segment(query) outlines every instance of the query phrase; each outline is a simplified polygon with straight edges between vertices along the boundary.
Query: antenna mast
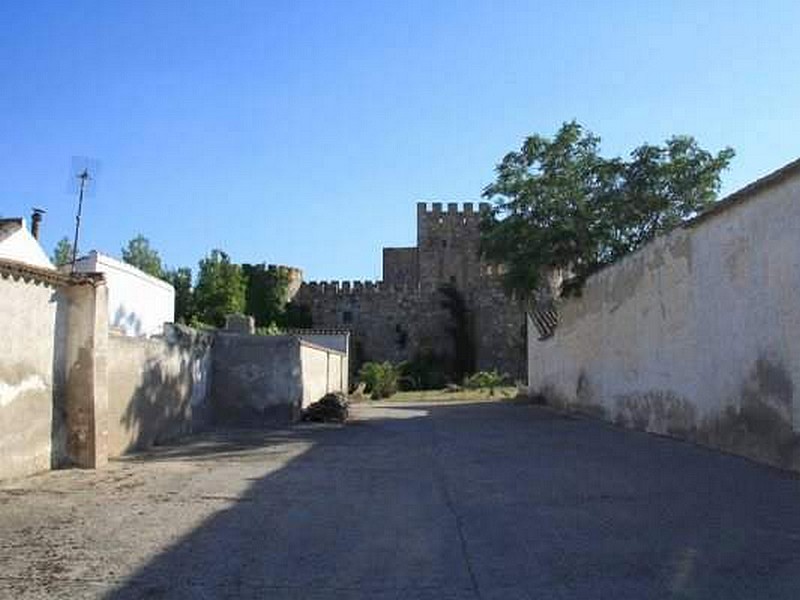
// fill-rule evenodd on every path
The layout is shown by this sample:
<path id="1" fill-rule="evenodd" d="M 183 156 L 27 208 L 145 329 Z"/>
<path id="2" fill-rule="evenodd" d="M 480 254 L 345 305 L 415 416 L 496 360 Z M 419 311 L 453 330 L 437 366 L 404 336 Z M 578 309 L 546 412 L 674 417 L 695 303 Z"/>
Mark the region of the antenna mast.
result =
<path id="1" fill-rule="evenodd" d="M 73 245 L 72 251 L 73 250 L 71 267 L 71 271 L 74 273 L 77 257 L 79 234 L 84 194 L 88 182 L 91 178 L 87 168 L 85 168 L 76 176 L 79 181 L 79 197 L 78 208 L 76 216 L 76 221 Z"/>

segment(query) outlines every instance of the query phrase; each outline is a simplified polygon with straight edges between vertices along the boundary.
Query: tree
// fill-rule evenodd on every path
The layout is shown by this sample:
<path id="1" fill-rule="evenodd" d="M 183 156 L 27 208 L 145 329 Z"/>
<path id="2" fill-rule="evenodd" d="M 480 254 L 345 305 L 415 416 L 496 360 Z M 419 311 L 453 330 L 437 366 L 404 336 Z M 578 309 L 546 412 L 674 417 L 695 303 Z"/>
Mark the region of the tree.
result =
<path id="1" fill-rule="evenodd" d="M 691 136 L 674 136 L 660 146 L 645 144 L 632 151 L 629 159 L 600 157 L 599 152 L 600 139 L 574 121 L 564 124 L 552 139 L 536 135 L 527 138 L 519 151 L 507 154 L 496 168 L 497 180 L 485 188 L 483 195 L 496 203 L 481 223 L 481 253 L 487 260 L 505 265 L 504 282 L 507 288 L 526 298 L 542 286 L 545 276 L 554 272 L 567 272 L 578 287 L 591 273 L 633 251 L 658 235 L 668 231 L 705 209 L 716 200 L 720 185 L 720 175 L 735 154 L 728 147 L 715 155 L 701 149 Z"/>
<path id="2" fill-rule="evenodd" d="M 68 237 L 62 237 L 57 243 L 54 249 L 51 259 L 53 263 L 58 267 L 71 263 L 73 256 L 73 246 Z"/>
<path id="3" fill-rule="evenodd" d="M 129 241 L 126 247 L 122 249 L 122 256 L 124 261 L 152 276 L 162 278 L 164 274 L 160 256 L 158 252 L 150 246 L 150 241 L 141 234 L 139 234 Z"/>
<path id="4" fill-rule="evenodd" d="M 285 326 L 285 316 L 289 293 L 289 272 L 283 267 L 268 268 L 263 264 L 252 265 L 246 264 L 242 266 L 242 271 L 246 281 L 245 308 L 246 313 L 254 317 L 257 327 L 278 327 Z"/>
<path id="5" fill-rule="evenodd" d="M 163 278 L 175 288 L 175 321 L 186 324 L 190 324 L 195 314 L 195 309 L 194 294 L 192 286 L 192 272 L 190 268 L 186 267 L 172 269 L 167 269 L 164 274 Z"/>
<path id="6" fill-rule="evenodd" d="M 215 249 L 204 259 L 200 261 L 198 278 L 194 293 L 196 314 L 200 320 L 206 323 L 220 327 L 224 325 L 226 314 L 242 313 L 245 307 L 245 280 L 240 266 L 231 262 L 229 256 L 221 250 Z"/>

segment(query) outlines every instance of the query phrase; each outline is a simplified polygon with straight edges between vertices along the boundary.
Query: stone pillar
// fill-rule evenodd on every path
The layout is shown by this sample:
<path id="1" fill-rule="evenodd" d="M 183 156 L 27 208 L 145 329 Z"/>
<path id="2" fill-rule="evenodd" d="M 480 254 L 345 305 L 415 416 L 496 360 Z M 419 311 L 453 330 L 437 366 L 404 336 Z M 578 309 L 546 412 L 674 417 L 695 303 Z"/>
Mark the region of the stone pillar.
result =
<path id="1" fill-rule="evenodd" d="M 254 317 L 248 315 L 238 314 L 230 314 L 226 316 L 225 330 L 232 333 L 247 334 L 254 335 L 256 330 Z"/>
<path id="2" fill-rule="evenodd" d="M 67 433 L 66 450 L 69 461 L 75 466 L 85 468 L 98 468 L 104 466 L 108 459 L 108 410 L 107 377 L 108 317 L 107 288 L 102 280 L 69 285 L 65 291 L 68 303 L 65 360 L 66 387 L 65 392 L 66 426 Z"/>

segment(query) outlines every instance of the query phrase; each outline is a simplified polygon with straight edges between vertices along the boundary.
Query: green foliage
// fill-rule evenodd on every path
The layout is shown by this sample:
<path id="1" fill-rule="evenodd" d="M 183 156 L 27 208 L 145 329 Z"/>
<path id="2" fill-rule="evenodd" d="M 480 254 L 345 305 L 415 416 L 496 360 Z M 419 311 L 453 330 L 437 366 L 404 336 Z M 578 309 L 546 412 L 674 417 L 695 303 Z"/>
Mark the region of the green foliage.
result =
<path id="1" fill-rule="evenodd" d="M 475 348 L 471 314 L 463 294 L 452 284 L 441 285 L 439 291 L 442 295 L 441 306 L 450 313 L 450 323 L 446 328 L 453 341 L 453 361 L 452 370 L 456 381 L 460 380 L 467 374 L 475 370 Z"/>
<path id="2" fill-rule="evenodd" d="M 372 399 L 388 398 L 397 392 L 400 375 L 400 370 L 394 365 L 387 361 L 382 363 L 374 362 L 368 362 L 363 365 L 359 372 L 359 379 L 366 384 L 366 391 L 370 394 Z"/>
<path id="3" fill-rule="evenodd" d="M 277 268 L 269 269 L 263 264 L 252 265 L 246 264 L 241 267 L 246 281 L 245 308 L 245 313 L 254 317 L 257 326 L 262 327 L 273 325 L 283 324 L 285 309 L 288 299 L 288 292 L 289 276 L 285 269 Z"/>
<path id="4" fill-rule="evenodd" d="M 553 138 L 534 135 L 526 139 L 519 151 L 507 154 L 496 168 L 497 180 L 485 188 L 483 195 L 495 201 L 495 207 L 482 222 L 481 252 L 488 260 L 505 265 L 504 281 L 507 287 L 525 297 L 540 286 L 544 274 L 553 269 L 565 269 L 580 282 L 599 268 L 635 250 L 657 235 L 668 231 L 713 204 L 720 186 L 720 175 L 735 154 L 729 147 L 715 155 L 701 149 L 691 136 L 674 136 L 661 146 L 645 144 L 631 151 L 629 160 L 599 156 L 600 139 L 574 121 L 563 125 Z"/>
<path id="5" fill-rule="evenodd" d="M 445 367 L 445 359 L 432 351 L 424 351 L 414 355 L 411 360 L 402 362 L 399 366 L 401 378 L 399 383 L 402 390 L 428 390 L 444 388 L 448 381 L 448 377 Z"/>
<path id="6" fill-rule="evenodd" d="M 464 379 L 464 387 L 471 389 L 489 389 L 489 396 L 494 396 L 495 389 L 501 386 L 506 382 L 507 378 L 495 370 L 490 371 L 479 371 Z"/>
<path id="7" fill-rule="evenodd" d="M 172 285 L 175 290 L 175 321 L 184 324 L 189 324 L 192 320 L 195 314 L 196 309 L 195 305 L 194 294 L 192 287 L 192 273 L 190 268 L 186 267 L 172 269 L 167 269 L 163 274 L 163 279 Z"/>
<path id="8" fill-rule="evenodd" d="M 57 243 L 54 249 L 51 259 L 53 263 L 58 267 L 71 263 L 73 256 L 73 246 L 68 237 L 62 237 Z"/>
<path id="9" fill-rule="evenodd" d="M 268 268 L 265 264 L 252 265 L 246 264 L 241 267 L 246 280 L 245 313 L 254 317 L 258 327 L 271 327 L 280 329 L 295 328 L 310 328 L 312 324 L 311 313 L 309 307 L 302 305 L 297 305 L 289 301 L 290 285 L 290 272 L 286 267 Z"/>
<path id="10" fill-rule="evenodd" d="M 200 261 L 198 279 L 194 292 L 194 297 L 197 317 L 202 322 L 211 324 L 220 327 L 224 325 L 226 315 L 236 313 L 243 313 L 245 306 L 245 280 L 240 266 L 231 262 L 229 256 L 223 251 L 215 249 L 205 258 Z"/>
<path id="11" fill-rule="evenodd" d="M 294 302 L 290 302 L 286 305 L 284 316 L 286 327 L 291 328 L 304 329 L 313 328 L 313 321 L 311 311 L 309 306 L 302 304 L 297 304 Z"/>
<path id="12" fill-rule="evenodd" d="M 154 277 L 162 278 L 164 274 L 160 256 L 158 252 L 150 246 L 149 240 L 140 234 L 128 242 L 127 246 L 122 249 L 122 259 L 127 263 Z"/>
<path id="13" fill-rule="evenodd" d="M 275 323 L 270 323 L 269 325 L 257 327 L 256 330 L 256 334 L 265 336 L 278 335 L 282 334 L 283 330 Z"/>

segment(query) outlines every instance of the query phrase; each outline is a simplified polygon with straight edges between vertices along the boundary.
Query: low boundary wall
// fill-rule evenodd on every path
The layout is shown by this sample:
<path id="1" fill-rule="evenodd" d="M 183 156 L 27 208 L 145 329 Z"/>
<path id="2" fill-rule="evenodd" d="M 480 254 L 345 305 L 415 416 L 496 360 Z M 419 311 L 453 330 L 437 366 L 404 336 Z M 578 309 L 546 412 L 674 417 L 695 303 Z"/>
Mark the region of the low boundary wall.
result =
<path id="1" fill-rule="evenodd" d="M 588 279 L 581 297 L 563 301 L 558 308 L 559 322 L 551 338 L 538 340 L 532 322 L 529 327 L 529 385 L 531 393 L 540 394 L 556 405 L 594 413 L 624 426 L 686 438 L 786 468 L 800 469 L 800 233 L 800 160 L 737 192 L 697 219 Z"/>
<path id="2" fill-rule="evenodd" d="M 210 389 L 211 357 L 213 336 L 177 325 L 166 325 L 164 335 L 150 338 L 137 338 L 115 334 L 109 335 L 108 358 L 108 407 L 109 457 L 118 456 L 132 450 L 142 449 L 173 438 L 206 429 L 211 423 Z"/>

